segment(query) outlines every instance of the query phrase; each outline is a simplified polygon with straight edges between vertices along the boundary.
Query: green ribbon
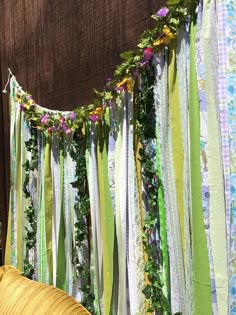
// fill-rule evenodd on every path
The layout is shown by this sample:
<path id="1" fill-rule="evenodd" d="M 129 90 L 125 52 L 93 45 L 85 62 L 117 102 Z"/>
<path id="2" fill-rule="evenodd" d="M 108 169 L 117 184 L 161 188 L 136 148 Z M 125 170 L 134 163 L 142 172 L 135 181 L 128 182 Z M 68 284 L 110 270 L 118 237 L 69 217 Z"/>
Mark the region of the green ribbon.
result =
<path id="1" fill-rule="evenodd" d="M 191 181 L 192 205 L 192 237 L 193 259 L 193 286 L 194 308 L 194 315 L 205 314 L 212 314 L 210 276 L 209 263 L 205 231 L 204 227 L 203 212 L 201 200 L 201 190 L 200 155 L 200 123 L 199 104 L 196 72 L 195 65 L 195 24 L 193 21 L 191 25 L 190 42 L 190 103 L 189 107 L 190 123 L 190 159 Z"/>
<path id="2" fill-rule="evenodd" d="M 45 148 L 44 167 L 44 193 L 45 213 L 46 235 L 46 246 L 48 262 L 49 272 L 49 282 L 51 285 L 53 278 L 53 266 L 52 245 L 52 224 L 53 202 L 53 191 L 52 184 L 51 163 L 51 140 L 48 136 L 48 138 L 46 138 Z"/>
<path id="3" fill-rule="evenodd" d="M 101 222 L 101 226 L 103 247 L 103 269 L 104 291 L 104 315 L 110 315 L 111 313 L 112 300 L 113 282 L 113 269 L 114 235 L 114 217 L 110 192 L 108 176 L 108 169 L 107 152 L 108 142 L 109 128 L 107 124 L 102 125 L 102 122 L 99 122 L 97 126 L 98 136 L 97 156 L 98 170 L 99 193 L 100 199 L 100 206 L 101 214 L 100 218 Z"/>
<path id="4" fill-rule="evenodd" d="M 61 289 L 64 290 L 66 289 L 66 266 L 65 245 L 65 232 L 64 211 L 64 186 L 63 188 L 64 180 L 64 158 L 62 148 L 60 150 L 60 157 L 59 155 L 60 163 L 60 186 L 61 206 L 60 223 L 59 227 L 58 248 L 58 256 L 57 260 L 58 262 L 57 267 L 56 286 Z"/>

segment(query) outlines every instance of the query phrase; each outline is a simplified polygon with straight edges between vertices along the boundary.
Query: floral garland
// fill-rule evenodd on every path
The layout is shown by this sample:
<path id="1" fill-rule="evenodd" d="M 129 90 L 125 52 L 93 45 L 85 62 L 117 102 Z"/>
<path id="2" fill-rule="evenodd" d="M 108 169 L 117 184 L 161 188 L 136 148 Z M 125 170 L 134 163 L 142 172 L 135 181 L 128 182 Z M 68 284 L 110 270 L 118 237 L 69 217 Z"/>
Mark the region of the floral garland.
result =
<path id="1" fill-rule="evenodd" d="M 70 184 L 78 190 L 76 201 L 74 208 L 77 221 L 76 220 L 75 227 L 75 247 L 79 249 L 83 248 L 84 242 L 89 241 L 89 234 L 87 222 L 88 220 L 90 206 L 90 202 L 87 183 L 87 178 L 86 161 L 84 153 L 85 145 L 85 138 L 81 129 L 81 127 L 73 136 L 73 143 L 71 153 L 72 160 L 76 162 L 76 181 Z M 79 258 L 77 254 L 77 250 L 75 250 L 73 259 L 76 266 L 77 270 L 76 278 L 80 277 L 81 281 L 81 286 L 82 298 L 81 303 L 91 314 L 95 314 L 94 305 L 94 301 L 95 297 L 92 291 L 92 287 L 90 272 L 90 262 Z"/>
<path id="2" fill-rule="evenodd" d="M 155 15 L 151 15 L 152 19 L 156 22 L 156 26 L 151 30 L 146 30 L 141 36 L 136 51 L 127 51 L 121 54 L 121 58 L 124 60 L 116 69 L 112 78 L 107 78 L 105 85 L 104 91 L 100 92 L 94 90 L 96 96 L 93 104 L 83 107 L 79 107 L 69 114 L 61 115 L 57 113 L 45 113 L 42 109 L 38 108 L 29 93 L 20 92 L 16 95 L 16 99 L 22 111 L 24 111 L 26 118 L 33 122 L 38 129 L 47 131 L 49 134 L 56 133 L 61 134 L 65 133 L 68 134 L 75 131 L 86 121 L 97 121 L 103 118 L 106 106 L 111 107 L 114 99 L 123 90 L 131 90 L 132 80 L 136 79 L 139 74 L 144 74 L 149 63 L 155 53 L 171 42 L 176 36 L 177 30 L 181 25 L 194 11 L 196 4 L 196 0 L 180 0 L 178 6 L 172 5 L 160 8 Z"/>
<path id="3" fill-rule="evenodd" d="M 23 185 L 23 190 L 24 196 L 27 201 L 27 207 L 25 211 L 27 221 L 29 226 L 25 226 L 26 234 L 25 238 L 26 250 L 26 256 L 24 260 L 24 275 L 29 278 L 32 279 L 35 271 L 33 265 L 29 261 L 29 250 L 35 249 L 36 243 L 36 232 L 37 228 L 36 215 L 35 210 L 33 204 L 33 199 L 30 190 L 29 186 L 30 182 L 30 172 L 35 170 L 37 166 L 38 162 L 37 136 L 37 130 L 31 127 L 31 138 L 27 141 L 25 143 L 27 151 L 31 153 L 31 158 L 26 160 L 26 162 L 22 165 L 25 170 L 25 177 Z"/>

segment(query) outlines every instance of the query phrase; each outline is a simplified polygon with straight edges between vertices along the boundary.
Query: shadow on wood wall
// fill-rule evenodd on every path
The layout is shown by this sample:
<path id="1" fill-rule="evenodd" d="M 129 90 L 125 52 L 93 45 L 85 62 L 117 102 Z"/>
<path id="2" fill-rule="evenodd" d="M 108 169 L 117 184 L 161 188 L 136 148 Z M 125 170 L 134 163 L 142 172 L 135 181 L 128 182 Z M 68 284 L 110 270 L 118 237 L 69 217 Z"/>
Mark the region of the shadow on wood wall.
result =
<path id="1" fill-rule="evenodd" d="M 33 95 L 34 100 L 41 105 L 52 109 L 65 110 L 70 110 L 77 106 L 85 105 L 93 101 L 93 88 L 102 89 L 105 78 L 111 75 L 115 67 L 120 61 L 120 53 L 125 50 L 135 49 L 139 35 L 147 28 L 151 26 L 150 15 L 154 13 L 157 8 L 157 1 L 129 0 L 56 0 L 1 0 L 0 5 L 1 18 L 0 47 L 0 63 L 1 69 L 0 83 L 2 88 L 7 79 L 7 70 L 9 66 L 23 88 Z M 9 186 L 9 108 L 7 95 L 2 95 L 0 99 L 0 199 L 0 217 L 3 228 L 3 245 L 5 244 Z"/>

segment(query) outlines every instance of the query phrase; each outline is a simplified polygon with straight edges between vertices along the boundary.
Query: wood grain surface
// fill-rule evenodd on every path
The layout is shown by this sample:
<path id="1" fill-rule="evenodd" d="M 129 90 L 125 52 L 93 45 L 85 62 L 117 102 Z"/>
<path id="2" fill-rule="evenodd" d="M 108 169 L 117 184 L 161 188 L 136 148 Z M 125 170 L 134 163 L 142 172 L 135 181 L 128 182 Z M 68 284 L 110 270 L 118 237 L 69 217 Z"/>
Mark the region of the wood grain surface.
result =
<path id="1" fill-rule="evenodd" d="M 106 77 L 111 76 L 115 67 L 120 61 L 120 53 L 125 50 L 135 49 L 139 35 L 147 28 L 153 26 L 149 16 L 156 11 L 160 1 L 131 0 L 0 0 L 1 19 L 0 28 L 0 83 L 2 88 L 7 79 L 7 70 L 9 66 L 23 88 L 33 95 L 34 100 L 41 105 L 52 109 L 65 110 L 70 110 L 77 106 L 85 105 L 93 101 L 93 88 L 102 89 Z M 3 224 L 3 246 L 5 243 L 9 186 L 9 113 L 8 96 L 3 94 L 0 98 L 0 218 Z"/>

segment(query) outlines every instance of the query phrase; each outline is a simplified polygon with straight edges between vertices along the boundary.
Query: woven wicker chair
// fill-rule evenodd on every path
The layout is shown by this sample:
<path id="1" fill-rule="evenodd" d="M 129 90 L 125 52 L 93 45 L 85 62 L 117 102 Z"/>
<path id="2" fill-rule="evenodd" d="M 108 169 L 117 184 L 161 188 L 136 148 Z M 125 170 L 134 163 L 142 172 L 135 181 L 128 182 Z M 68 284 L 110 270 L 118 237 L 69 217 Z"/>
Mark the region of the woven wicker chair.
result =
<path id="1" fill-rule="evenodd" d="M 11 266 L 2 266 L 0 269 L 0 315 L 42 315 L 46 314 L 49 315 L 53 314 L 58 315 L 91 315 L 85 308 L 74 299 L 63 291 L 52 286 L 30 280 L 21 275 L 20 271 Z"/>

